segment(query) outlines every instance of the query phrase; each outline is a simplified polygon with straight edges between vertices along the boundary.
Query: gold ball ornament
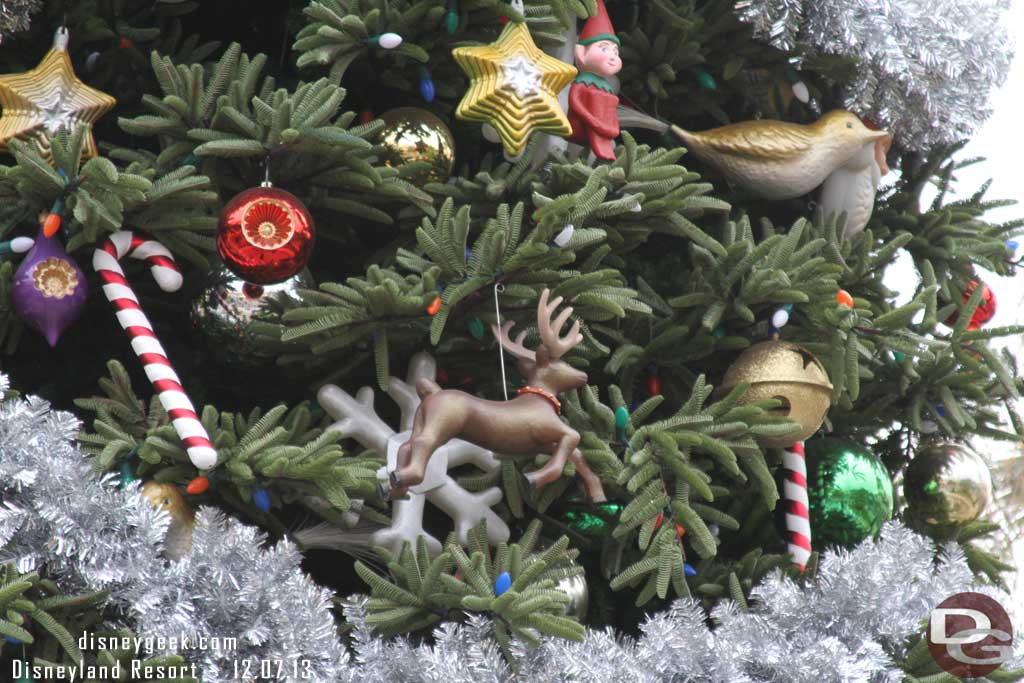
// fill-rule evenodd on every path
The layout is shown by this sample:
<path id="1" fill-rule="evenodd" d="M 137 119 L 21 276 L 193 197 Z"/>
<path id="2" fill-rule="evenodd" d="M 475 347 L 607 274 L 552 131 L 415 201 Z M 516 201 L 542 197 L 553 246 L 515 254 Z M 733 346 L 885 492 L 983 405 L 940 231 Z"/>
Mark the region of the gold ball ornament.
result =
<path id="1" fill-rule="evenodd" d="M 989 469 L 984 459 L 966 444 L 936 440 L 921 445 L 907 468 L 904 480 L 904 495 L 911 513 L 918 519 L 931 526 L 944 527 L 962 525 L 977 519 L 992 499 L 992 482 Z"/>
<path id="2" fill-rule="evenodd" d="M 97 148 L 91 129 L 93 123 L 115 106 L 116 100 L 107 94 L 86 85 L 76 76 L 67 52 L 68 34 L 66 29 L 60 27 L 55 34 L 53 46 L 36 67 L 26 73 L 0 75 L 0 149 L 7 149 L 7 142 L 15 138 L 34 141 L 47 159 L 52 160 L 49 141 L 62 127 L 72 131 L 78 126 L 88 127 L 83 154 L 87 157 L 96 156 Z"/>
<path id="3" fill-rule="evenodd" d="M 446 123 L 431 112 L 415 107 L 401 107 L 384 112 L 380 117 L 386 124 L 380 139 L 385 166 L 397 167 L 416 162 L 427 162 L 429 167 L 406 178 L 419 188 L 431 182 L 445 183 L 453 170 L 455 159 L 455 141 Z"/>
<path id="4" fill-rule="evenodd" d="M 176 485 L 172 484 L 153 481 L 148 481 L 142 485 L 140 493 L 155 508 L 165 510 L 169 515 L 171 520 L 165 540 L 165 553 L 171 560 L 176 560 L 188 554 L 192 546 L 192 538 L 195 519 L 195 514 Z"/>
<path id="5" fill-rule="evenodd" d="M 535 44 L 525 23 L 509 21 L 496 41 L 488 46 L 460 47 L 453 50 L 453 57 L 470 79 L 470 86 L 455 112 L 459 119 L 488 123 L 495 128 L 507 153 L 514 156 L 521 152 L 534 130 L 561 136 L 571 135 L 572 128 L 557 99 L 558 94 L 577 74 L 576 68 L 544 53 Z"/>
<path id="6" fill-rule="evenodd" d="M 831 403 L 832 385 L 823 366 L 811 352 L 797 344 L 775 340 L 770 340 L 753 345 L 743 352 L 729 368 L 724 377 L 719 391 L 725 393 L 744 381 L 750 385 L 743 397 L 742 402 L 752 402 L 775 398 L 784 404 L 772 413 L 788 418 L 800 426 L 799 431 L 776 437 L 763 437 L 760 442 L 768 447 L 786 448 L 813 435 L 821 425 Z"/>

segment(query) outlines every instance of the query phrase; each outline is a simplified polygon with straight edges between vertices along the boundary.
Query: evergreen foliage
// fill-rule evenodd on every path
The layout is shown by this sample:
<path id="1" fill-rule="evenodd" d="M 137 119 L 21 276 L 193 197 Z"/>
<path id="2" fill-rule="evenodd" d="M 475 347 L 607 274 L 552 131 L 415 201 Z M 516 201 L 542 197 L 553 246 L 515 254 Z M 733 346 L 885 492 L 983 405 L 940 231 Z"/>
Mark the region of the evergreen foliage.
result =
<path id="1" fill-rule="evenodd" d="M 1015 447 L 1024 439 L 1014 404 L 1024 390 L 1015 359 L 1000 349 L 1000 339 L 1024 333 L 1024 326 L 968 328 L 982 289 L 966 296 L 979 269 L 1012 276 L 1019 266 L 1006 242 L 1024 234 L 1024 220 L 995 223 L 985 217 L 1009 202 L 989 200 L 983 187 L 952 201 L 962 144 L 888 156 L 899 178 L 877 192 L 874 214 L 865 231 L 844 238 L 845 216 L 823 216 L 811 198 L 764 202 L 728 184 L 687 150 L 649 131 L 623 130 L 613 163 L 595 163 L 532 140 L 518 159 L 502 158 L 476 127 L 455 121 L 452 111 L 468 85 L 450 56 L 452 47 L 490 42 L 501 32 L 500 17 L 526 22 L 542 49 L 561 46 L 596 9 L 593 0 L 530 0 L 521 16 L 498 0 L 314 0 L 279 9 L 258 40 L 202 24 L 210 16 L 197 2 L 47 2 L 48 32 L 66 10 L 77 71 L 123 101 L 96 131 L 101 153 L 82 158 L 86 128 L 57 132 L 52 166 L 36 147 L 10 141 L 7 165 L 0 166 L 0 236 L 34 235 L 40 214 L 62 205 L 67 249 L 83 264 L 106 235 L 123 228 L 144 230 L 166 245 L 194 280 L 216 266 L 214 236 L 222 207 L 235 194 L 268 178 L 301 198 L 317 219 L 318 241 L 311 266 L 318 286 L 301 290 L 277 323 L 260 322 L 251 330 L 303 402 L 252 390 L 265 368 L 246 377 L 211 367 L 202 348 L 179 354 L 185 387 L 204 385 L 202 420 L 219 454 L 212 487 L 190 503 L 222 505 L 280 535 L 315 517 L 349 532 L 354 511 L 366 522 L 388 523 L 388 503 L 377 495 L 377 473 L 387 454 L 360 451 L 307 401 L 328 381 L 350 390 L 373 381 L 383 390 L 394 368 L 428 347 L 446 373 L 445 385 L 491 399 L 503 396 L 496 356 L 501 354 L 487 329 L 501 317 L 526 330 L 534 346 L 536 298 L 546 287 L 572 305 L 585 340 L 564 358 L 589 374 L 589 385 L 562 395 L 563 418 L 582 435 L 579 450 L 619 507 L 596 542 L 582 538 L 563 521 L 566 509 L 580 502 L 579 478 L 570 462 L 559 480 L 536 492 L 522 476 L 547 461 L 498 453 L 501 470 L 487 475 L 452 474 L 470 492 L 501 486 L 503 498 L 496 511 L 522 536 L 492 549 L 481 526 L 464 549 L 452 539 L 432 558 L 423 540 L 379 561 L 342 560 L 343 572 L 311 565 L 341 592 L 373 594 L 366 607 L 381 636 L 427 632 L 468 612 L 492 617 L 498 641 L 506 654 L 538 633 L 580 639 L 584 627 L 564 614 L 568 598 L 556 583 L 584 572 L 600 607 L 588 626 L 635 629 L 640 613 L 627 606 L 660 609 L 675 597 L 693 596 L 708 609 L 727 599 L 746 610 L 752 589 L 778 568 L 795 575 L 776 522 L 780 453 L 760 441 L 796 427 L 772 413 L 778 402 L 740 403 L 746 385 L 714 391 L 738 353 L 768 336 L 773 311 L 792 306 L 782 337 L 809 348 L 826 368 L 834 389 L 825 431 L 867 444 L 897 479 L 935 423 L 941 437 L 989 437 Z M 844 57 L 815 55 L 802 60 L 755 40 L 728 0 L 652 0 L 611 3 L 625 65 L 620 75 L 624 103 L 693 131 L 756 117 L 808 122 L 840 104 L 836 93 L 857 65 Z M 50 395 L 88 418 L 78 438 L 99 474 L 127 469 L 136 477 L 184 485 L 200 473 L 191 464 L 162 405 L 145 393 L 124 340 L 102 340 L 108 374 L 96 396 Z M 127 652 L 77 653 L 72 634 L 97 622 L 102 595 L 62 596 L 45 574 L 21 574 L 3 565 L 0 632 L 32 645 L 34 658 L 49 661 L 125 661 Z M 380 136 L 384 123 L 370 115 L 394 104 L 424 106 L 449 122 L 457 140 L 457 166 L 449 182 L 416 186 L 414 165 L 385 165 Z M 961 546 L 976 574 L 999 586 L 1010 566 L 976 542 L 997 528 L 983 519 L 955 529 L 922 530 Z M 22 355 L 32 352 L 10 298 L 16 255 L 0 264 L 0 346 L 16 379 Z M 909 682 L 941 680 L 920 642 L 911 643 L 902 666 Z M 909 261 L 921 280 L 892 291 L 883 276 L 901 257 Z M 59 348 L 85 363 L 101 343 Z M 795 77 L 807 84 L 814 106 L 793 97 Z M 80 334 L 98 336 L 115 328 L 79 321 Z M 166 310 L 155 316 L 170 328 L 186 317 Z M 513 587 L 495 595 L 495 580 L 508 571 Z M 268 491 L 270 511 L 255 506 L 254 490 Z M 398 33 L 403 43 L 390 51 L 377 38 Z M 852 308 L 836 303 L 839 289 L 853 296 Z M 437 86 L 431 99 L 420 95 L 428 77 Z"/>
<path id="2" fill-rule="evenodd" d="M 499 545 L 495 550 L 488 545 L 485 523 L 481 522 L 468 536 L 468 547 L 464 548 L 452 539 L 447 542 L 444 551 L 431 558 L 422 535 L 415 551 L 406 542 L 398 558 L 382 551 L 391 579 L 382 578 L 361 562 L 356 561 L 356 572 L 370 585 L 372 598 L 367 602 L 368 623 L 375 625 L 385 636 L 427 627 L 449 617 L 451 611 L 489 614 L 495 621 L 495 635 L 503 651 L 509 657 L 512 637 L 534 644 L 539 642 L 535 633 L 582 640 L 583 628 L 578 622 L 563 615 L 570 598 L 556 587 L 558 580 L 583 573 L 574 563 L 578 550 L 570 549 L 568 537 L 562 537 L 544 549 L 538 547 L 541 525 L 534 520 L 517 543 Z M 499 594 L 497 587 L 499 576 L 505 573 L 511 580 L 511 586 Z"/>

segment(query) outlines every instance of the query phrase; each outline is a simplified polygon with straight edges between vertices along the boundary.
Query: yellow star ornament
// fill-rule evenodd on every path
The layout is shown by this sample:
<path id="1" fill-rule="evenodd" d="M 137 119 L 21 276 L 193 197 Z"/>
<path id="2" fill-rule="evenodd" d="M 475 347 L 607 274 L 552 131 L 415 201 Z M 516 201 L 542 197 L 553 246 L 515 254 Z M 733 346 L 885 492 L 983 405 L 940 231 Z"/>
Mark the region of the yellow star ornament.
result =
<path id="1" fill-rule="evenodd" d="M 89 126 L 83 155 L 96 156 L 97 150 L 90 125 L 116 104 L 116 100 L 107 94 L 86 85 L 76 77 L 67 50 L 68 35 L 66 29 L 58 29 L 51 49 L 34 69 L 24 73 L 0 75 L 0 104 L 2 111 L 0 118 L 0 149 L 6 150 L 8 141 L 14 138 L 34 141 L 49 160 L 50 139 L 61 128 L 72 130 L 79 125 Z"/>
<path id="2" fill-rule="evenodd" d="M 572 129 L 557 99 L 557 95 L 578 73 L 574 67 L 544 53 L 536 46 L 525 23 L 509 22 L 496 41 L 489 46 L 463 47 L 453 49 L 453 58 L 470 78 L 470 87 L 457 108 L 456 114 L 459 119 L 490 123 L 497 131 L 505 149 L 511 156 L 520 153 L 533 131 L 540 131 L 562 136 L 570 136 Z"/>

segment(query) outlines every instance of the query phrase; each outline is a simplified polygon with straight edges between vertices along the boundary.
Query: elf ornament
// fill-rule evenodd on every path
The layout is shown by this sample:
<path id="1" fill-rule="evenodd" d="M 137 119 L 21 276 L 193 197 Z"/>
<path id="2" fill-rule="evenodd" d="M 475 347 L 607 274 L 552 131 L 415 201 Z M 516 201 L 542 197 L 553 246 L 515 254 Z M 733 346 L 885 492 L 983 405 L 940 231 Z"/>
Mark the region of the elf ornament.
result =
<path id="1" fill-rule="evenodd" d="M 822 184 L 835 170 L 848 164 L 867 148 L 874 155 L 874 144 L 891 136 L 887 131 L 871 130 L 855 115 L 843 110 L 834 110 L 825 114 L 816 122 L 806 125 L 774 120 L 752 120 L 728 125 L 702 132 L 691 132 L 674 125 L 620 106 L 617 111 L 621 126 L 643 128 L 674 135 L 697 157 L 719 171 L 731 182 L 749 193 L 768 199 L 779 200 L 800 197 Z"/>
<path id="2" fill-rule="evenodd" d="M 96 156 L 97 148 L 91 129 L 92 124 L 116 104 L 116 100 L 107 94 L 86 85 L 76 76 L 67 51 L 69 35 L 65 26 L 55 31 L 52 48 L 35 68 L 26 73 L 0 75 L 0 149 L 7 150 L 6 142 L 14 138 L 34 141 L 45 156 L 49 158 L 50 141 L 55 133 L 62 128 L 72 130 L 79 125 L 88 128 L 83 152 L 84 157 Z"/>
<path id="3" fill-rule="evenodd" d="M 259 284 L 272 284 L 281 282 L 295 275 L 305 267 L 311 254 L 315 239 L 315 224 L 304 204 L 293 194 L 273 187 L 268 179 L 258 187 L 243 191 L 230 200 L 223 210 L 218 227 L 217 243 L 218 251 L 225 265 L 233 272 L 248 282 Z"/>
<path id="4" fill-rule="evenodd" d="M 33 247 L 28 252 L 15 273 L 12 286 L 12 297 L 15 310 L 26 323 L 45 337 L 51 347 L 56 345 L 62 332 L 75 321 L 81 313 L 87 297 L 87 287 L 83 271 L 66 251 L 56 231 L 46 230 L 51 221 L 41 224 Z"/>
<path id="5" fill-rule="evenodd" d="M 620 132 L 617 110 L 619 99 L 608 79 L 622 70 L 622 63 L 619 53 L 620 42 L 609 19 L 603 0 L 596 0 L 596 14 L 586 21 L 578 38 L 574 53 L 576 64 L 580 72 L 574 80 L 569 92 L 569 121 L 572 127 L 571 141 L 589 147 L 598 159 L 615 161 L 615 140 Z"/>
<path id="6" fill-rule="evenodd" d="M 470 87 L 456 109 L 457 117 L 464 120 L 489 123 L 495 128 L 508 155 L 519 155 L 533 131 L 547 132 L 566 137 L 573 131 L 557 99 L 558 94 L 576 75 L 575 68 L 542 52 L 535 44 L 525 22 L 509 21 L 497 40 L 492 45 L 455 48 L 452 53 L 456 62 L 470 78 Z M 521 0 L 516 8 L 522 13 Z"/>

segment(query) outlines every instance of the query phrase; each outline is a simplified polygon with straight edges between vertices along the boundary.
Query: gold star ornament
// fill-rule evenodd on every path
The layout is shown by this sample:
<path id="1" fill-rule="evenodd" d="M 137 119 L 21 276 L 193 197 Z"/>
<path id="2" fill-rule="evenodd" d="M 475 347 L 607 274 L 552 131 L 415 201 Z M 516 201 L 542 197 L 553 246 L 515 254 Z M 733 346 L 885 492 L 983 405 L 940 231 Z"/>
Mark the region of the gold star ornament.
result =
<path id="1" fill-rule="evenodd" d="M 506 151 L 513 156 L 520 153 L 533 131 L 540 131 L 562 136 L 569 136 L 573 130 L 556 96 L 578 73 L 574 67 L 544 53 L 535 44 L 525 23 L 510 21 L 494 44 L 485 46 L 456 48 L 452 51 L 454 59 L 470 78 L 470 87 L 457 108 L 456 114 L 460 119 L 490 123 L 496 130 Z"/>
<path id="2" fill-rule="evenodd" d="M 77 126 L 85 124 L 89 129 L 83 154 L 88 157 L 95 156 L 98 150 L 91 130 L 92 123 L 116 105 L 116 99 L 84 84 L 75 74 L 67 50 L 68 34 L 66 29 L 60 27 L 55 34 L 53 46 L 36 67 L 26 73 L 0 75 L 0 149 L 6 150 L 8 141 L 14 138 L 34 141 L 46 158 L 50 158 L 50 139 L 61 128 L 72 130 Z"/>

